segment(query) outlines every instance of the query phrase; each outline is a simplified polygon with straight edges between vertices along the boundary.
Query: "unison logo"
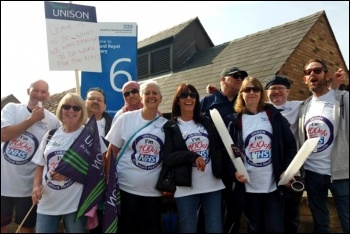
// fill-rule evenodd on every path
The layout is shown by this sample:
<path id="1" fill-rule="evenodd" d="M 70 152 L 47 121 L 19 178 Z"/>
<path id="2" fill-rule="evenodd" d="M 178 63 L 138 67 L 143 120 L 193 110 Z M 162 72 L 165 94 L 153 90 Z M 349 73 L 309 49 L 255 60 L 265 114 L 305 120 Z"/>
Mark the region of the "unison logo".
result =
<path id="1" fill-rule="evenodd" d="M 52 9 L 53 16 L 58 17 L 65 18 L 78 19 L 89 20 L 90 17 L 88 12 L 84 12 L 72 10 L 53 9 Z"/>

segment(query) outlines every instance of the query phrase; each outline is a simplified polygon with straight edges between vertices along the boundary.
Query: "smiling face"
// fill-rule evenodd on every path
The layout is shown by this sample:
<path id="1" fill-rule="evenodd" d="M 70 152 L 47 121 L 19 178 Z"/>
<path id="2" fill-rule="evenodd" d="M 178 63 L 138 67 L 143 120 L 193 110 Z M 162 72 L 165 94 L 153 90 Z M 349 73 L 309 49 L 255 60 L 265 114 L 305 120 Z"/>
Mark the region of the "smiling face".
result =
<path id="1" fill-rule="evenodd" d="M 267 96 L 270 102 L 278 106 L 284 104 L 287 100 L 289 93 L 290 90 L 286 87 L 283 85 L 271 85 L 267 90 Z"/>
<path id="2" fill-rule="evenodd" d="M 310 62 L 305 68 L 304 74 L 305 74 L 303 79 L 305 84 L 308 85 L 309 90 L 313 93 L 314 96 L 320 96 L 328 92 L 328 86 L 329 78 L 326 73 L 322 67 L 322 64 L 318 62 Z"/>
<path id="3" fill-rule="evenodd" d="M 46 101 L 50 95 L 48 89 L 48 83 L 42 80 L 39 80 L 31 84 L 30 88 L 27 89 L 27 94 L 29 95 L 29 99 L 28 106 L 33 107 L 37 105 L 39 101 L 42 102 Z"/>
<path id="4" fill-rule="evenodd" d="M 76 103 L 72 100 L 71 100 L 66 103 L 62 105 L 62 121 L 64 124 L 64 126 L 68 128 L 69 127 L 74 129 L 80 127 L 81 125 L 81 121 L 82 110 L 82 106 L 79 105 L 81 104 Z"/>
<path id="5" fill-rule="evenodd" d="M 144 108 L 158 110 L 159 104 L 161 103 L 162 99 L 162 97 L 159 89 L 157 85 L 152 83 L 149 83 L 142 91 L 142 93 L 141 100 L 144 106 Z"/>
<path id="6" fill-rule="evenodd" d="M 197 97 L 198 99 L 198 93 L 196 92 L 192 92 L 189 88 L 187 92 L 185 91 L 180 92 L 178 96 L 178 103 L 180 107 L 181 116 L 182 115 L 188 113 L 193 113 L 195 108 Z"/>

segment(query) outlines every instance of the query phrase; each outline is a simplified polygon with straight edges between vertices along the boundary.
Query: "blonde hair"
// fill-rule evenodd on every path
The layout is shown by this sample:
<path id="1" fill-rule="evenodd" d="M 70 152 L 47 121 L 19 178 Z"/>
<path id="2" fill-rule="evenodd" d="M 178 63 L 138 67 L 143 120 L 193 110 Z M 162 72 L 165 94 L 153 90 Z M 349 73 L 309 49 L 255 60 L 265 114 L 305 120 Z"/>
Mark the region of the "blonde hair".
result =
<path id="1" fill-rule="evenodd" d="M 81 107 L 81 115 L 79 121 L 81 125 L 85 124 L 87 121 L 88 116 L 87 109 L 85 103 L 85 101 L 76 93 L 67 93 L 60 101 L 56 110 L 56 114 L 57 118 L 61 121 L 62 125 L 64 125 L 62 113 L 62 105 L 69 104 L 67 103 L 72 102 L 76 105 Z"/>
<path id="2" fill-rule="evenodd" d="M 251 84 L 255 87 L 259 88 L 261 92 L 259 93 L 261 94 L 258 106 L 258 112 L 259 112 L 263 111 L 265 104 L 267 100 L 267 97 L 263 87 L 261 83 L 257 78 L 252 77 L 248 77 L 243 80 L 243 81 L 240 89 L 238 95 L 237 99 L 234 106 L 234 110 L 238 113 L 240 113 L 244 114 L 250 112 L 248 108 L 246 107 L 244 99 L 242 94 L 244 89 L 250 84 Z"/>

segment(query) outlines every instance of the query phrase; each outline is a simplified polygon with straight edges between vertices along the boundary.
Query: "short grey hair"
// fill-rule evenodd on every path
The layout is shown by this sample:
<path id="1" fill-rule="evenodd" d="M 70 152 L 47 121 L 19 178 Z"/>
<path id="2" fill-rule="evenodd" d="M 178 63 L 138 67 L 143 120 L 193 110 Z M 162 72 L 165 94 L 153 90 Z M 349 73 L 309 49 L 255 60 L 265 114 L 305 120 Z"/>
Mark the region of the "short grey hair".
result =
<path id="1" fill-rule="evenodd" d="M 153 85 L 157 87 L 159 94 L 162 95 L 160 86 L 157 82 L 153 80 L 148 80 L 150 81 L 147 81 L 141 84 L 140 89 L 140 95 L 143 95 L 145 93 L 146 89 L 149 85 Z"/>

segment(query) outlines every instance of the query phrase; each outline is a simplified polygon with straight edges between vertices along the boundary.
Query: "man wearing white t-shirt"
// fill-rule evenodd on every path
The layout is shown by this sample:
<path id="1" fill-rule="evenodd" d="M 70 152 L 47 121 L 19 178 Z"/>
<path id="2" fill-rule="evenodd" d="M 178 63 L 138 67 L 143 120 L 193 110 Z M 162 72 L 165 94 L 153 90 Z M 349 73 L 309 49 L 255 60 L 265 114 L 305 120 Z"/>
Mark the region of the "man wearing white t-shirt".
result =
<path id="1" fill-rule="evenodd" d="M 12 222 L 13 212 L 15 208 L 15 223 L 20 224 L 33 204 L 31 199 L 34 175 L 34 171 L 37 166 L 31 160 L 37 150 L 42 139 L 46 132 L 60 126 L 58 119 L 50 112 L 42 107 L 42 103 L 48 99 L 49 95 L 49 88 L 47 82 L 43 80 L 39 80 L 32 83 L 26 92 L 29 96 L 29 100 L 27 104 L 21 104 L 9 103 L 1 110 L 1 233 L 7 233 L 7 225 Z M 26 219 L 19 231 L 19 232 L 24 233 L 34 232 L 36 220 L 36 208 L 34 208 Z"/>
<path id="2" fill-rule="evenodd" d="M 311 59 L 304 67 L 304 81 L 313 95 L 303 102 L 299 111 L 299 138 L 301 144 L 309 138 L 321 137 L 318 143 L 314 150 L 304 163 L 305 173 L 305 186 L 308 196 L 310 210 L 312 214 L 314 227 L 313 229 L 314 233 L 324 233 L 329 232 L 329 225 L 330 221 L 329 212 L 327 207 L 328 201 L 328 189 L 332 193 L 339 219 L 344 233 L 349 233 L 349 92 L 338 90 L 329 90 L 328 87 L 331 77 L 331 73 L 323 61 L 315 59 Z M 343 71 L 339 69 L 334 76 L 340 76 Z"/>
<path id="3" fill-rule="evenodd" d="M 290 124 L 290 128 L 295 138 L 298 146 L 298 134 L 297 130 L 298 124 L 298 118 L 299 108 L 302 102 L 297 100 L 291 101 L 287 101 L 290 90 L 290 84 L 289 80 L 285 77 L 280 75 L 275 75 L 269 80 L 268 80 L 265 86 L 265 90 L 267 90 L 267 95 L 269 102 L 273 104 L 276 108 L 281 110 L 281 114 L 287 119 Z M 289 197 L 287 197 L 285 201 L 284 218 L 284 229 L 286 233 L 297 233 L 300 224 L 299 209 L 299 205 L 302 197 L 302 193 L 295 192 L 290 189 Z M 296 176 L 295 179 L 300 181 L 300 176 Z"/>

